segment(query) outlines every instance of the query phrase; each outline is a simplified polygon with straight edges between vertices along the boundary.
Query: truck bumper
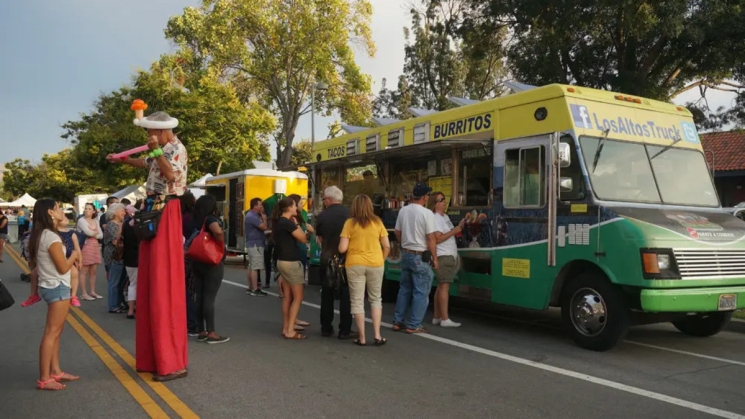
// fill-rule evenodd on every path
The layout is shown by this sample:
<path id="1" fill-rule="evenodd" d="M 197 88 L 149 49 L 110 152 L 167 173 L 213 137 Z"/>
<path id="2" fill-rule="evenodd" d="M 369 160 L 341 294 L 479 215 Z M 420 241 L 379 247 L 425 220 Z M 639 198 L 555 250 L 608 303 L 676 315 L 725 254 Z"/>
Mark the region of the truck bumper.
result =
<path id="1" fill-rule="evenodd" d="M 681 289 L 645 289 L 641 291 L 640 299 L 642 310 L 648 312 L 712 312 L 720 310 L 720 298 L 726 298 L 731 300 L 730 296 L 734 295 L 736 299 L 735 304 L 737 309 L 745 308 L 745 286 L 737 287 L 719 287 L 703 288 Z"/>

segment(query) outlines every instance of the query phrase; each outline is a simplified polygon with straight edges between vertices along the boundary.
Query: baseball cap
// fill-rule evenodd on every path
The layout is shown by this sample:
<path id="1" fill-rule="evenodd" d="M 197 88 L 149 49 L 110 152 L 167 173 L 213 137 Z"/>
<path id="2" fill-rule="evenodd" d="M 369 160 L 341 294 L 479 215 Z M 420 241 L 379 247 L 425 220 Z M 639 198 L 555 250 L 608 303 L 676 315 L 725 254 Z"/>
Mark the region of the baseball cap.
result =
<path id="1" fill-rule="evenodd" d="M 428 187 L 427 185 L 422 183 L 419 183 L 414 186 L 413 191 L 413 196 L 416 197 L 422 197 L 427 195 L 428 193 L 432 192 L 432 188 Z"/>

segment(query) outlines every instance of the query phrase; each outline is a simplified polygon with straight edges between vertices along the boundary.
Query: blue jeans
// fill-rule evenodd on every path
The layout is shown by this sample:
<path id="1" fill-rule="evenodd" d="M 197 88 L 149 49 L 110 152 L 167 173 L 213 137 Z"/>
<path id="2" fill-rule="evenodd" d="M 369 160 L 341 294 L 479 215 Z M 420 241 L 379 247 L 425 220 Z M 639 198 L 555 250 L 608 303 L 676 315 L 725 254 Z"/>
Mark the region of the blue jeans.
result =
<path id="1" fill-rule="evenodd" d="M 117 310 L 121 304 L 123 295 L 119 292 L 120 284 L 124 279 L 126 272 L 122 261 L 113 261 L 109 266 L 108 295 L 108 307 L 109 311 Z"/>
<path id="2" fill-rule="evenodd" d="M 400 280 L 400 286 L 395 309 L 394 322 L 399 323 L 403 323 L 407 312 L 411 309 L 409 319 L 405 326 L 409 329 L 416 329 L 421 326 L 429 303 L 429 295 L 431 290 L 434 274 L 429 264 L 422 262 L 421 256 L 408 253 L 402 253 L 402 268 Z"/>

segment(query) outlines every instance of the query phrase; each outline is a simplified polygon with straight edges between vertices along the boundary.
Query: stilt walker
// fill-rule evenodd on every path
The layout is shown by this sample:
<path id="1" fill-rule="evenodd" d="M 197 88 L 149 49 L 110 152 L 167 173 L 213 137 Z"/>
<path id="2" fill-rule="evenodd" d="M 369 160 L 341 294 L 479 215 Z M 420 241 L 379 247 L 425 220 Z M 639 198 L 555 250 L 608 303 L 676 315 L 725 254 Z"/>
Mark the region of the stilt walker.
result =
<path id="1" fill-rule="evenodd" d="M 137 294 L 136 333 L 136 367 L 139 372 L 153 372 L 155 381 L 167 381 L 187 376 L 187 335 L 183 244 L 180 202 L 177 198 L 186 192 L 187 166 L 187 151 L 172 130 L 178 126 L 178 120 L 163 112 L 156 112 L 147 117 L 142 114 L 148 105 L 137 99 L 131 107 L 136 113 L 135 125 L 147 129 L 149 143 L 145 146 L 107 157 L 109 162 L 125 164 L 148 170 L 146 186 L 147 198 L 139 214 L 159 218 L 156 228 L 149 230 L 140 245 Z M 146 158 L 133 158 L 129 156 L 144 151 L 148 153 Z M 144 224 L 136 219 L 135 228 L 141 228 Z"/>

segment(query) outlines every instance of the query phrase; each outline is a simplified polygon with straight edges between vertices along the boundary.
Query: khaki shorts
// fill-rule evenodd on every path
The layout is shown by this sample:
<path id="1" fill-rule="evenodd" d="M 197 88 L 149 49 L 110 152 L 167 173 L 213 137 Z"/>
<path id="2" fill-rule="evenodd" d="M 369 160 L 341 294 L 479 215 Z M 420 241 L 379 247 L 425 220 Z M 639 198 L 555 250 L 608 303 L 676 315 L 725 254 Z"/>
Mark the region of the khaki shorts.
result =
<path id="1" fill-rule="evenodd" d="M 264 247 L 253 246 L 247 248 L 248 268 L 251 271 L 261 271 L 265 270 L 264 261 Z"/>
<path id="2" fill-rule="evenodd" d="M 453 283 L 458 270 L 458 264 L 456 258 L 452 256 L 439 256 L 438 259 L 439 268 L 435 272 L 435 277 L 438 283 Z"/>
<path id="3" fill-rule="evenodd" d="M 300 285 L 304 284 L 304 275 L 303 266 L 300 261 L 277 261 L 277 268 L 279 273 L 285 281 L 286 281 L 291 285 Z"/>

